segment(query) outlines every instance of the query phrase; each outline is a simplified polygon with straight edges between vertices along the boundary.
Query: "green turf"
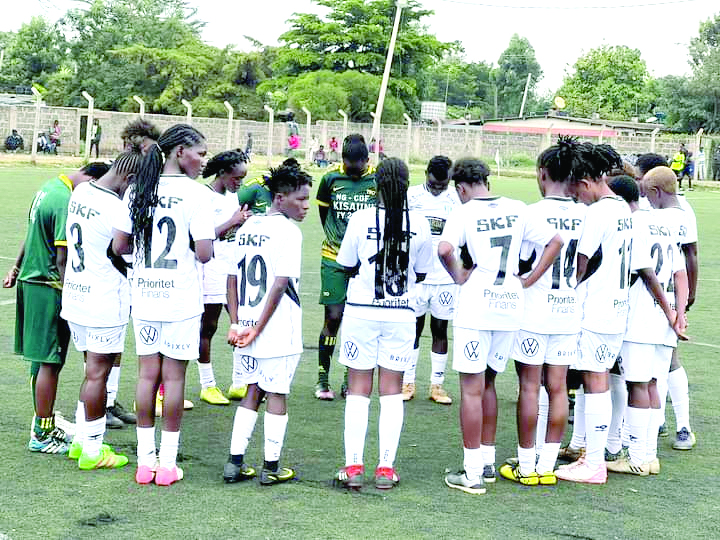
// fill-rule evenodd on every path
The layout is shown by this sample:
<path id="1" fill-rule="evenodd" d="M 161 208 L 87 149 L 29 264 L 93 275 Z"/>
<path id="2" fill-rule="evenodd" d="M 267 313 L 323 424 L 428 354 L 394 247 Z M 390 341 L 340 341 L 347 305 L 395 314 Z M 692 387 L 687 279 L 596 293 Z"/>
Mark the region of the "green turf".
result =
<path id="1" fill-rule="evenodd" d="M 334 490 L 329 482 L 337 467 L 343 464 L 343 402 L 317 402 L 312 395 L 316 374 L 316 346 L 323 315 L 317 303 L 319 288 L 319 254 L 322 234 L 316 210 L 302 226 L 304 234 L 304 275 L 302 283 L 306 352 L 297 373 L 289 403 L 290 419 L 282 462 L 297 469 L 298 481 L 263 489 L 254 483 L 223 485 L 221 474 L 228 451 L 234 407 L 211 407 L 198 401 L 198 374 L 194 364 L 188 367 L 186 394 L 197 406 L 183 420 L 181 449 L 187 479 L 169 488 L 136 485 L 133 480 L 135 432 L 131 429 L 108 432 L 107 441 L 130 456 L 131 464 L 122 471 L 81 472 L 66 457 L 34 455 L 26 450 L 32 413 L 26 363 L 12 355 L 15 290 L 0 291 L 0 538 L 163 538 L 711 538 L 717 535 L 719 418 L 717 399 L 718 342 L 715 338 L 720 256 L 720 222 L 716 215 L 720 194 L 709 189 L 688 194 L 699 218 L 701 277 L 698 299 L 690 314 L 691 343 L 681 345 L 681 356 L 690 376 L 691 414 L 699 445 L 691 452 L 672 451 L 669 439 L 660 439 L 661 475 L 647 478 L 612 475 L 606 486 L 586 486 L 563 483 L 554 489 L 525 489 L 501 480 L 480 497 L 453 492 L 443 485 L 444 471 L 461 467 L 462 455 L 457 403 L 445 408 L 425 400 L 425 384 L 429 379 L 429 338 L 424 336 L 418 372 L 419 396 L 407 405 L 397 464 L 403 482 L 389 494 L 367 488 L 357 494 Z M 25 231 L 25 215 L 35 190 L 44 181 L 64 169 L 15 165 L 0 167 L 0 188 L 4 201 L 0 224 L 0 271 L 10 267 Z M 512 367 L 498 378 L 499 412 L 497 462 L 515 454 L 516 441 L 514 411 L 517 382 Z M 72 416 L 82 375 L 81 356 L 73 350 L 61 378 L 57 408 Z M 533 202 L 538 196 L 531 170 L 508 178 L 492 178 L 493 191 Z M 230 384 L 231 354 L 224 341 L 228 321 L 223 315 L 213 354 L 216 376 L 223 389 Z M 137 366 L 130 337 L 121 380 L 120 401 L 131 407 Z M 365 460 L 372 471 L 377 459 L 377 398 L 373 399 Z M 260 420 L 246 457 L 254 465 L 262 462 L 262 424 Z M 452 396 L 458 397 L 457 376 L 450 371 L 446 382 Z M 342 373 L 334 362 L 331 380 L 338 389 Z M 421 182 L 422 168 L 413 167 L 413 182 Z M 668 406 L 668 425 L 673 429 L 672 408 Z"/>

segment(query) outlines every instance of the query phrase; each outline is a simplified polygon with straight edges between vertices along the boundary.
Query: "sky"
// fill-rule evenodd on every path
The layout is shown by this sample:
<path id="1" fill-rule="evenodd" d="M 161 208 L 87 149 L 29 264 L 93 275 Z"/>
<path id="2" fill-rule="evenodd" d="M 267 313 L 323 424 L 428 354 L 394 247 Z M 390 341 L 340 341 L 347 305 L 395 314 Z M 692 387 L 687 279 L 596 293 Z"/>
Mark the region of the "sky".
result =
<path id="1" fill-rule="evenodd" d="M 463 44 L 467 61 L 484 61 L 495 64 L 514 33 L 528 39 L 545 74 L 537 86 L 541 92 L 552 92 L 560 86 L 565 74 L 582 54 L 601 45 L 624 45 L 639 49 L 653 77 L 689 74 L 687 46 L 692 38 L 697 36 L 700 23 L 720 13 L 720 3 L 714 0 L 420 0 L 424 8 L 436 12 L 425 20 L 428 29 L 442 41 L 459 41 Z M 266 44 L 277 45 L 277 38 L 288 29 L 287 21 L 296 12 L 324 13 L 325 9 L 309 0 L 263 0 L 259 2 L 244 0 L 234 2 L 227 0 L 189 0 L 189 4 L 197 6 L 197 18 L 207 23 L 203 33 L 204 40 L 218 47 L 233 44 L 242 50 L 249 46 L 243 36 L 248 35 Z M 33 16 L 42 15 L 53 22 L 69 8 L 80 6 L 81 2 L 70 0 L 23 0 L 4 7 L 0 25 L 0 31 L 16 30 Z"/>

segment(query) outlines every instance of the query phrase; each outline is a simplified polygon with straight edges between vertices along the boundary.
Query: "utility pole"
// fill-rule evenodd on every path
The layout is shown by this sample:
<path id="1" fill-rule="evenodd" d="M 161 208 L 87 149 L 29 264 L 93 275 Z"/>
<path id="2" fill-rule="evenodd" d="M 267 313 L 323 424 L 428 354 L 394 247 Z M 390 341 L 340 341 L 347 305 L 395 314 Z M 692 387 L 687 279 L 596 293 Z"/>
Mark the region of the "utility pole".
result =
<path id="1" fill-rule="evenodd" d="M 519 116 L 519 118 L 523 118 L 524 109 L 526 104 L 529 87 L 531 81 L 532 75 L 531 73 L 528 73 L 527 79 L 525 87 L 521 106 Z"/>

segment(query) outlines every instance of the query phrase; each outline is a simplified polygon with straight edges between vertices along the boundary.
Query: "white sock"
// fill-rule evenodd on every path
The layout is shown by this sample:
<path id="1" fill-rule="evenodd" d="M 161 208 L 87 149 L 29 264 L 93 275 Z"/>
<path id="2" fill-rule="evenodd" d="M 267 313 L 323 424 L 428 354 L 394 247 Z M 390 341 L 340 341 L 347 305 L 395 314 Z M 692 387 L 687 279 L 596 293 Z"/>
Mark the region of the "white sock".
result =
<path id="1" fill-rule="evenodd" d="M 622 425 L 621 430 L 621 441 L 622 447 L 626 448 L 629 447 L 629 432 L 628 428 L 627 419 L 625 419 Z"/>
<path id="2" fill-rule="evenodd" d="M 401 394 L 380 396 L 379 430 L 378 434 L 379 450 L 379 467 L 393 467 L 398 447 L 404 419 L 404 402 Z"/>
<path id="3" fill-rule="evenodd" d="M 95 420 L 85 422 L 85 432 L 83 448 L 83 454 L 94 457 L 99 456 L 100 452 L 106 425 L 106 418 L 103 414 L 103 416 Z"/>
<path id="4" fill-rule="evenodd" d="M 621 450 L 622 446 L 622 430 L 623 420 L 627 403 L 627 391 L 625 382 L 622 376 L 610 373 L 609 377 L 611 401 L 612 405 L 612 413 L 611 420 L 608 432 L 608 438 L 606 447 L 609 452 L 615 454 Z"/>
<path id="5" fill-rule="evenodd" d="M 658 430 L 663 420 L 661 409 L 650 409 L 648 427 L 647 425 L 646 444 L 646 457 L 645 461 L 652 461 L 657 458 L 658 434 Z"/>
<path id="6" fill-rule="evenodd" d="M 171 432 L 162 430 L 161 433 L 161 440 L 159 456 L 160 467 L 171 469 L 176 466 L 176 461 L 179 445 L 180 432 Z"/>
<path id="7" fill-rule="evenodd" d="M 495 453 L 496 448 L 494 445 L 490 446 L 491 445 L 485 445 L 481 444 L 482 458 L 484 465 L 494 465 L 496 456 L 496 451 Z"/>
<path id="8" fill-rule="evenodd" d="M 667 399 L 668 391 L 668 382 L 669 374 L 665 374 L 657 379 L 657 390 L 660 402 L 661 421 L 658 426 L 665 424 L 665 411 Z"/>
<path id="9" fill-rule="evenodd" d="M 211 362 L 205 363 L 200 363 L 198 360 L 197 364 L 199 375 L 199 377 L 202 389 L 213 387 L 217 386 L 214 375 L 212 364 Z"/>
<path id="10" fill-rule="evenodd" d="M 560 442 L 554 443 L 546 442 L 540 452 L 538 461 L 536 467 L 536 471 L 540 474 L 542 474 L 554 471 L 557 458 L 561 444 Z"/>
<path id="11" fill-rule="evenodd" d="M 346 396 L 345 413 L 344 440 L 345 451 L 346 466 L 358 464 L 363 464 L 363 457 L 365 441 L 368 426 L 368 422 L 370 401 L 368 397 L 356 395 L 350 395 Z"/>
<path id="12" fill-rule="evenodd" d="M 549 410 L 549 396 L 545 387 L 541 384 L 539 393 L 538 410 L 538 415 L 536 429 L 535 448 L 537 454 L 541 455 L 545 443 Z"/>
<path id="13" fill-rule="evenodd" d="M 535 471 L 536 457 L 535 447 L 528 448 L 524 448 L 518 445 L 517 449 L 518 451 L 518 457 L 520 470 L 521 474 L 526 476 Z"/>
<path id="14" fill-rule="evenodd" d="M 445 370 L 448 358 L 448 353 L 443 353 L 445 354 L 431 352 L 431 384 L 441 384 L 444 382 L 445 374 Z"/>
<path id="15" fill-rule="evenodd" d="M 107 398 L 106 405 L 108 407 L 114 406 L 119 386 L 120 370 L 120 366 L 112 366 L 108 378 L 106 385 Z"/>
<path id="16" fill-rule="evenodd" d="M 256 411 L 238 406 L 234 417 L 233 429 L 231 437 L 230 455 L 244 455 L 246 451 L 250 438 L 254 430 L 258 414 Z"/>
<path id="17" fill-rule="evenodd" d="M 238 354 L 233 354 L 232 384 L 233 386 L 237 387 L 245 385 L 244 378 L 244 369 L 242 365 L 242 360 L 243 356 Z"/>
<path id="18" fill-rule="evenodd" d="M 575 398 L 574 418 L 572 438 L 569 444 L 570 448 L 578 449 L 585 448 L 586 444 L 586 433 L 585 408 L 586 410 L 585 394 L 583 388 L 576 390 Z"/>
<path id="19" fill-rule="evenodd" d="M 84 403 L 78 400 L 77 404 L 75 418 L 75 433 L 73 438 L 73 442 L 77 442 L 82 446 L 84 442 L 85 425 L 86 419 Z"/>
<path id="20" fill-rule="evenodd" d="M 156 462 L 155 426 L 146 428 L 140 427 L 136 427 L 137 441 L 137 462 L 138 466 L 145 466 L 154 467 Z"/>
<path id="21" fill-rule="evenodd" d="M 629 446 L 628 450 L 631 463 L 638 466 L 646 461 L 647 451 L 647 446 L 648 424 L 650 420 L 651 409 L 643 409 L 628 406 L 626 411 L 627 417 L 627 429 L 629 436 Z"/>
<path id="22" fill-rule="evenodd" d="M 668 387 L 675 415 L 677 429 L 678 433 L 684 427 L 691 431 L 690 427 L 689 412 L 689 391 L 687 374 L 683 366 L 675 370 L 670 372 L 668 378 Z"/>
<path id="23" fill-rule="evenodd" d="M 602 393 L 585 393 L 585 400 L 586 451 L 585 461 L 592 467 L 598 467 L 604 464 L 604 451 L 606 447 L 608 434 L 608 429 L 612 414 L 612 402 L 610 392 L 607 391 Z"/>
<path id="24" fill-rule="evenodd" d="M 282 449 L 288 421 L 288 414 L 278 415 L 266 412 L 264 413 L 264 430 L 265 442 L 264 447 L 265 461 L 271 462 L 279 460 Z"/>
<path id="25" fill-rule="evenodd" d="M 484 467 L 482 451 L 480 448 L 472 449 L 464 448 L 464 467 L 466 475 L 469 480 L 477 480 L 482 476 Z"/>
<path id="26" fill-rule="evenodd" d="M 419 356 L 419 348 L 412 351 L 410 360 L 403 375 L 403 384 L 410 384 L 415 382 L 416 374 L 416 368 Z"/>

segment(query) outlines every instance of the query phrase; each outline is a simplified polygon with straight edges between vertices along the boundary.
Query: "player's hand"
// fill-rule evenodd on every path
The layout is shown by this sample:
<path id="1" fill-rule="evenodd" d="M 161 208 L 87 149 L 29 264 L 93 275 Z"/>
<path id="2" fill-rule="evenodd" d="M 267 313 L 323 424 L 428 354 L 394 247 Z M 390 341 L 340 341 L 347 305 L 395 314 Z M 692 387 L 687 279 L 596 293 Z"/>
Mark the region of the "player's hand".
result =
<path id="1" fill-rule="evenodd" d="M 695 297 L 693 296 L 689 296 L 687 302 L 686 308 L 686 312 L 690 310 L 691 306 L 693 305 L 695 301 Z"/>
<path id="2" fill-rule="evenodd" d="M 233 346 L 238 346 L 238 332 L 232 328 L 229 331 L 227 340 L 228 344 L 232 345 Z"/>
<path id="3" fill-rule="evenodd" d="M 19 271 L 16 266 L 9 270 L 3 281 L 3 288 L 11 288 L 15 286 L 17 278 Z"/>
<path id="4" fill-rule="evenodd" d="M 476 267 L 476 265 L 474 264 L 469 268 L 460 267 L 456 272 L 455 279 L 455 283 L 459 285 L 465 284 Z"/>
<path id="5" fill-rule="evenodd" d="M 687 326 L 687 320 L 684 313 L 678 313 L 673 325 L 673 329 L 678 337 L 679 340 L 688 342 L 689 338 L 686 334 Z"/>
<path id="6" fill-rule="evenodd" d="M 523 289 L 529 288 L 528 287 L 527 283 L 528 281 L 527 277 L 524 277 L 518 274 L 515 274 L 515 275 L 521 283 Z"/>
<path id="7" fill-rule="evenodd" d="M 236 210 L 232 218 L 234 223 L 239 226 L 243 224 L 252 216 L 252 212 L 249 209 L 247 204 L 246 204 Z"/>
<path id="8" fill-rule="evenodd" d="M 254 341 L 258 334 L 258 329 L 254 326 L 244 328 L 238 335 L 237 344 L 238 347 L 246 347 L 250 345 Z"/>

